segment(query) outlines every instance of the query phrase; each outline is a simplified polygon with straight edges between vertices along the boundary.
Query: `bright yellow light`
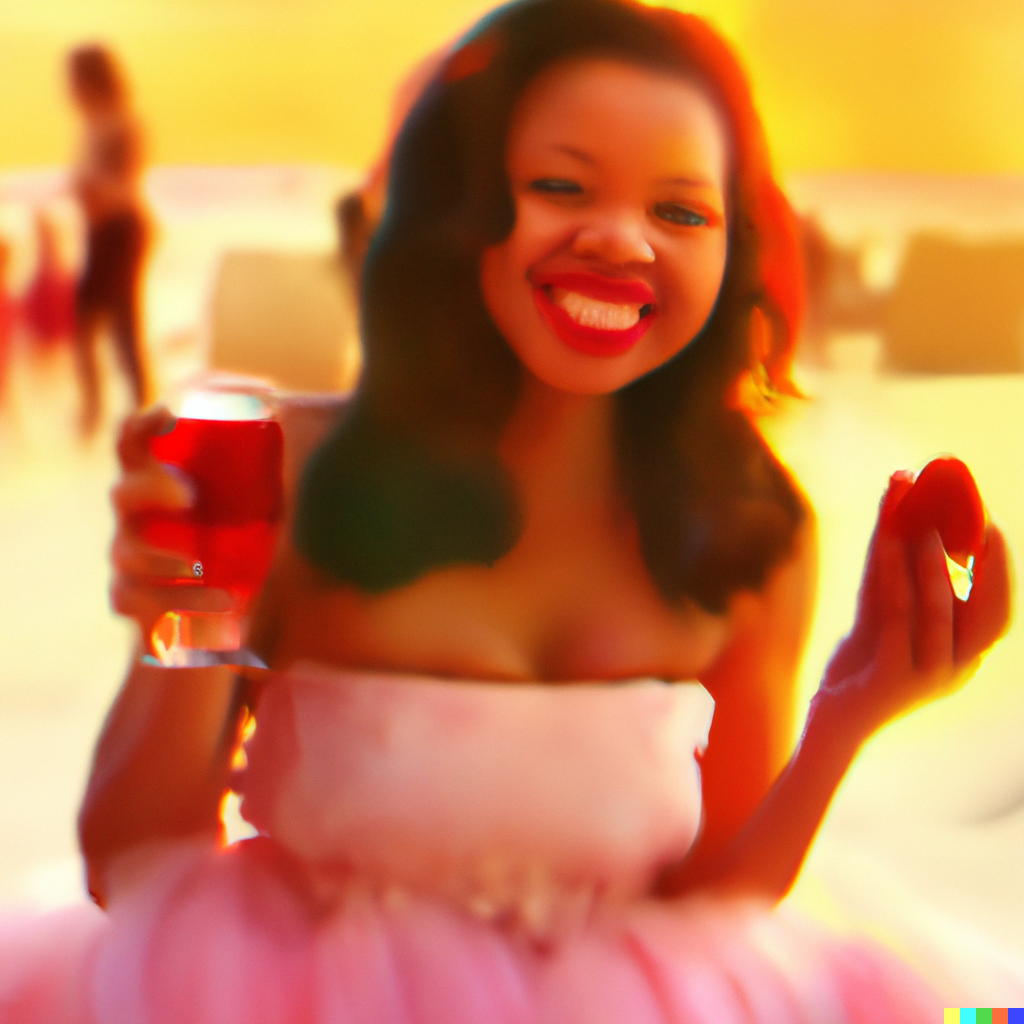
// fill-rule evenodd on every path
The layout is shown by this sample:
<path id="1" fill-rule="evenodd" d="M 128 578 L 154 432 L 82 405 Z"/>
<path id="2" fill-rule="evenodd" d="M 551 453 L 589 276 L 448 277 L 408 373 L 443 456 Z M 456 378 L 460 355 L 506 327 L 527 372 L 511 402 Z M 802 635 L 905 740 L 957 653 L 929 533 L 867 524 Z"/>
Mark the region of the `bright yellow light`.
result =
<path id="1" fill-rule="evenodd" d="M 382 142 L 391 91 L 414 61 L 461 30 L 491 5 L 482 0 L 54 0 L 0 4 L 0 166 L 63 163 L 73 139 L 61 81 L 61 57 L 70 45 L 92 37 L 106 40 L 122 54 L 135 83 L 139 104 L 151 127 L 153 160 L 164 163 L 239 163 L 312 161 L 364 167 Z M 708 16 L 736 43 L 750 71 L 780 168 L 784 171 L 863 168 L 969 173 L 1024 171 L 1024 7 L 1013 0 L 922 4 L 908 0 L 860 0 L 856 4 L 823 3 L 818 0 L 674 0 L 675 4 Z"/>

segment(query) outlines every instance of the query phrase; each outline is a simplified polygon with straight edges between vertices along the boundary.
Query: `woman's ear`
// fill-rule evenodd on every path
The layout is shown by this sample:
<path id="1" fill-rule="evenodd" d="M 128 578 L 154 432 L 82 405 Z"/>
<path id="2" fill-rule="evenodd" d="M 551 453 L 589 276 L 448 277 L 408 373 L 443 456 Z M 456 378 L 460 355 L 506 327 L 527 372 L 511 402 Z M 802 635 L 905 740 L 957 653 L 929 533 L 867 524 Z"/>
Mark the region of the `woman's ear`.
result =
<path id="1" fill-rule="evenodd" d="M 794 324 L 785 312 L 769 298 L 761 305 L 755 306 L 754 314 L 762 320 L 759 357 L 759 363 L 772 395 L 802 398 L 806 397 L 793 381 L 792 372 L 796 341 L 796 333 L 799 329 L 799 324 Z"/>
<path id="2" fill-rule="evenodd" d="M 768 301 L 764 305 L 754 304 L 750 311 L 748 330 L 748 356 L 747 367 L 739 376 L 727 401 L 729 406 L 755 416 L 775 410 L 781 397 L 805 397 L 791 380 L 789 359 L 779 359 L 780 350 L 784 357 L 788 355 L 788 341 L 778 342 L 777 338 L 786 330 L 786 325 Z"/>

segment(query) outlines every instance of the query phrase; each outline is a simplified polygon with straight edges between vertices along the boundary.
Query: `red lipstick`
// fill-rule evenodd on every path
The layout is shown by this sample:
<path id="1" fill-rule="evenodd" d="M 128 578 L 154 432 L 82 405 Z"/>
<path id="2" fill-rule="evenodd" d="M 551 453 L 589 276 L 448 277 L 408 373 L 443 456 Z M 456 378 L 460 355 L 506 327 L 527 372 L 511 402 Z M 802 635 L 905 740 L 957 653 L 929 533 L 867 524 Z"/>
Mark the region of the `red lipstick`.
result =
<path id="1" fill-rule="evenodd" d="M 649 329 L 656 314 L 654 291 L 647 283 L 636 279 L 618 279 L 581 271 L 558 273 L 542 273 L 532 277 L 533 296 L 540 312 L 562 342 L 572 348 L 585 354 L 608 357 L 619 355 L 631 349 Z M 638 306 L 642 314 L 636 324 L 623 330 L 607 329 L 583 325 L 572 318 L 567 311 L 553 301 L 552 292 L 556 288 L 579 294 L 602 302 Z"/>

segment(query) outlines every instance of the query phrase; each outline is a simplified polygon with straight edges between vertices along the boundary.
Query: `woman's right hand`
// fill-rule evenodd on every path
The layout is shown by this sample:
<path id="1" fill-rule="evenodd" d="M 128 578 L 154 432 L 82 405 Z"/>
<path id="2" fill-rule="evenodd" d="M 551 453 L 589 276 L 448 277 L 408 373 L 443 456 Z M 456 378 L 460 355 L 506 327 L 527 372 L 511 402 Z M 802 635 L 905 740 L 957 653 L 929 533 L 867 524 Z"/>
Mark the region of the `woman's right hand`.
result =
<path id="1" fill-rule="evenodd" d="M 969 599 L 955 599 L 947 568 L 942 539 L 934 527 L 918 536 L 905 537 L 897 525 L 896 508 L 911 486 L 906 474 L 895 474 L 885 496 L 869 551 L 853 630 L 837 647 L 815 699 L 840 705 L 846 722 L 860 721 L 865 735 L 917 705 L 953 691 L 974 672 L 983 654 L 1006 632 L 1010 622 L 1012 598 L 1011 569 L 1004 536 L 992 522 L 985 525 L 979 497 L 979 544 Z"/>
<path id="2" fill-rule="evenodd" d="M 152 547 L 142 538 L 142 524 L 145 513 L 159 512 L 172 513 L 187 510 L 195 499 L 191 482 L 181 470 L 158 461 L 151 451 L 150 440 L 173 429 L 174 417 L 165 407 L 159 407 L 128 416 L 122 425 L 116 446 L 122 473 L 110 492 L 115 515 L 115 531 L 111 551 L 113 577 L 110 590 L 111 604 L 117 613 L 130 617 L 138 623 L 146 649 L 150 651 L 152 630 L 158 619 L 169 610 L 224 611 L 232 609 L 232 596 L 225 591 L 208 587 L 181 586 L 173 581 L 192 578 L 192 559 L 187 552 L 173 552 Z"/>

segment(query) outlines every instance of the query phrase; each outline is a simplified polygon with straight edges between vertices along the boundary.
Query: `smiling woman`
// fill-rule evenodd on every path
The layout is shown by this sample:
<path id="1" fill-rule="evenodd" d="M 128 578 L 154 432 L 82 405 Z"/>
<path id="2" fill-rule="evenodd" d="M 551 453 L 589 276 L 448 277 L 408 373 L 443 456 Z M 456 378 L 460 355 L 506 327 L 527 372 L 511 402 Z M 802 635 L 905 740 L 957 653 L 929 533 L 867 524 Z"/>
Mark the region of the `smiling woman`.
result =
<path id="1" fill-rule="evenodd" d="M 770 173 L 762 134 L 742 72 L 720 39 L 699 19 L 622 0 L 516 0 L 485 19 L 443 59 L 395 141 L 385 215 L 366 256 L 361 307 L 367 364 L 358 391 L 303 469 L 293 528 L 255 610 L 248 641 L 269 668 L 241 680 L 220 668 L 173 670 L 134 664 L 101 737 L 79 824 L 93 891 L 110 915 L 38 924 L 33 944 L 0 939 L 0 996 L 26 1008 L 18 1024 L 60 1018 L 54 999 L 94 1022 L 261 1021 L 515 1024 L 917 1022 L 962 996 L 944 974 L 945 1000 L 896 955 L 871 942 L 834 935 L 772 906 L 788 889 L 834 791 L 859 746 L 882 722 L 957 681 L 1007 623 L 1006 554 L 997 528 L 982 524 L 971 600 L 955 606 L 938 536 L 894 532 L 890 490 L 868 561 L 857 621 L 822 681 L 797 750 L 789 752 L 795 669 L 807 624 L 814 571 L 809 509 L 737 398 L 754 362 L 764 378 L 785 386 L 799 313 L 799 266 L 789 210 Z M 122 435 L 115 599 L 149 638 L 153 617 L 179 596 L 167 572 L 189 553 L 156 552 L 137 533 L 140 508 L 188 506 L 187 487 L 151 454 L 167 412 L 130 419 Z M 218 808 L 230 785 L 259 836 L 226 850 L 218 845 Z M 282 413 L 293 463 L 303 408 L 293 402 Z M 242 769 L 235 752 L 250 708 L 256 714 Z"/>
<path id="2" fill-rule="evenodd" d="M 568 393 L 610 393 L 628 385 L 675 356 L 705 325 L 720 289 L 726 262 L 727 140 L 719 116 L 702 89 L 682 78 L 610 60 L 555 64 L 533 82 L 519 102 L 509 132 L 507 163 L 517 213 L 513 230 L 505 240 L 483 250 L 480 282 L 486 307 L 506 340 L 534 378 Z"/>
<path id="3" fill-rule="evenodd" d="M 464 56 L 427 89 L 396 142 L 386 216 L 363 273 L 363 329 L 369 356 L 355 407 L 308 468 L 298 519 L 297 545 L 314 563 L 361 586 L 380 588 L 411 581 L 437 563 L 492 563 L 508 551 L 519 529 L 516 489 L 494 455 L 515 410 L 552 394 L 595 397 L 576 407 L 600 413 L 606 437 L 577 438 L 576 448 L 615 452 L 648 568 L 663 594 L 720 615 L 737 586 L 761 590 L 770 570 L 791 553 L 805 510 L 792 482 L 732 398 L 738 379 L 762 362 L 769 381 L 785 392 L 802 299 L 795 224 L 771 173 L 763 134 L 741 69 L 718 36 L 696 18 L 680 32 L 665 11 L 634 21 L 612 4 L 587 25 L 545 5 L 521 7 L 500 46 L 484 31 L 464 48 L 488 59 L 469 77 Z M 366 477 L 361 454 L 386 437 L 394 458 L 379 449 L 378 466 L 404 459 L 448 469 L 420 477 L 447 511 L 427 514 L 423 487 L 387 487 Z M 612 332 L 594 325 L 621 301 L 624 284 L 634 290 L 636 323 Z M 753 320 L 770 323 L 763 352 L 751 353 Z M 392 493 L 386 517 L 360 502 L 377 500 Z"/>

